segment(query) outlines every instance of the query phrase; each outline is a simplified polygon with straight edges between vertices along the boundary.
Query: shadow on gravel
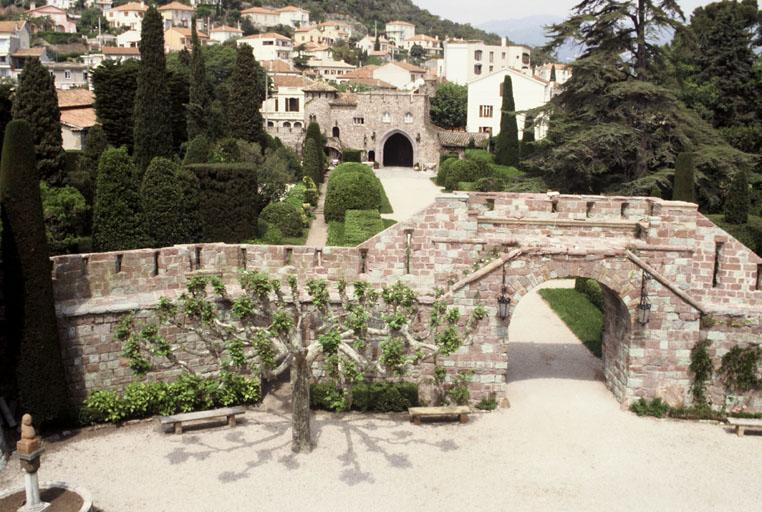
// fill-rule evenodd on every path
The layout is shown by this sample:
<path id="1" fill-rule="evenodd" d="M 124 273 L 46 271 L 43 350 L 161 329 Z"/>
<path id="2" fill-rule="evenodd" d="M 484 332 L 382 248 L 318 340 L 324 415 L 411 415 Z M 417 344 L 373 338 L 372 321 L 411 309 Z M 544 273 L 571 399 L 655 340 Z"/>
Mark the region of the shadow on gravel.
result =
<path id="1" fill-rule="evenodd" d="M 600 381 L 604 381 L 602 363 L 593 356 L 585 346 L 580 343 L 548 343 L 510 342 L 507 349 L 508 361 L 508 381 L 513 382 L 534 379 L 562 379 Z"/>

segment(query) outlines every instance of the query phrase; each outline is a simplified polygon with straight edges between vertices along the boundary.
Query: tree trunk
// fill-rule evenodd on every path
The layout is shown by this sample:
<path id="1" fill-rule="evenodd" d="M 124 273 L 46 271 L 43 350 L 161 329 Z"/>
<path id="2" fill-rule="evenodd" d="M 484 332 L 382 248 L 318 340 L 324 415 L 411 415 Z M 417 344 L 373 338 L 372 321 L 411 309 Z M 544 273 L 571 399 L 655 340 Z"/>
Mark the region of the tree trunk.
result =
<path id="1" fill-rule="evenodd" d="M 306 355 L 306 351 L 300 351 L 294 354 L 294 360 L 291 369 L 292 393 L 292 450 L 297 453 L 308 453 L 312 450 L 310 419 L 310 404 L 309 371 Z"/>
<path id="2" fill-rule="evenodd" d="M 638 21 L 635 28 L 636 30 L 637 45 L 636 52 L 636 77 L 641 80 L 646 80 L 647 62 L 646 33 L 646 11 L 647 7 L 646 0 L 638 0 L 638 11 L 637 15 Z"/>

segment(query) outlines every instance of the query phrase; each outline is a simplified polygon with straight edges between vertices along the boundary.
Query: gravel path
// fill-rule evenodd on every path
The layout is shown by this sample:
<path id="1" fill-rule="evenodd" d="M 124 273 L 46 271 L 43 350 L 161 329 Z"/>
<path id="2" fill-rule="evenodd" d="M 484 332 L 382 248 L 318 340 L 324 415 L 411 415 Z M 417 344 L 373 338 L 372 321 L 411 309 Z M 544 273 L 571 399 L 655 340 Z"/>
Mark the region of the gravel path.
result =
<path id="1" fill-rule="evenodd" d="M 748 435 L 742 439 L 714 424 L 640 418 L 622 410 L 600 380 L 600 363 L 570 334 L 539 297 L 531 293 L 517 305 L 511 330 L 509 395 L 512 408 L 474 415 L 470 424 L 411 425 L 403 415 L 316 414 L 313 424 L 317 445 L 312 454 L 295 456 L 290 451 L 289 415 L 278 412 L 277 399 L 269 399 L 270 411 L 251 410 L 236 429 L 221 428 L 190 431 L 182 435 L 159 433 L 153 422 L 83 433 L 61 442 L 48 443 L 40 473 L 42 480 L 64 479 L 89 489 L 104 512 L 161 511 L 277 510 L 282 511 L 452 511 L 477 510 L 546 511 L 679 511 L 758 510 L 762 499 L 762 436 Z M 15 459 L 0 475 L 0 489 L 23 482 Z M 569 286 L 556 281 L 552 286 Z"/>
<path id="2" fill-rule="evenodd" d="M 320 194 L 317 206 L 314 212 L 315 217 L 310 224 L 309 232 L 304 246 L 311 247 L 323 247 L 327 244 L 328 231 L 328 227 L 324 217 L 324 208 L 325 198 L 327 187 L 328 177 L 327 174 L 324 181 L 320 186 Z"/>
<path id="3" fill-rule="evenodd" d="M 431 180 L 435 173 L 422 171 L 416 172 L 412 168 L 394 167 L 385 167 L 375 171 L 382 183 L 394 211 L 392 214 L 385 214 L 381 217 L 397 220 L 399 222 L 406 221 L 433 203 L 436 197 L 442 193 L 439 188 Z"/>

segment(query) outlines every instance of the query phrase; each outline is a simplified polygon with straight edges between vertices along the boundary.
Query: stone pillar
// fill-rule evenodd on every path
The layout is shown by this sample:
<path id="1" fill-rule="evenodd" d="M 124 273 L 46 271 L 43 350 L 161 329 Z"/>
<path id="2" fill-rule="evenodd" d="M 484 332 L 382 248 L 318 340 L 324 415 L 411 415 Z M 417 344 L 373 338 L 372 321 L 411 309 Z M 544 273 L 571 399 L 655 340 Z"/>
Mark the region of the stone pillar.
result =
<path id="1" fill-rule="evenodd" d="M 49 508 L 50 504 L 41 501 L 37 471 L 39 470 L 41 453 L 45 450 L 41 447 L 41 443 L 33 428 L 31 415 L 25 414 L 22 419 L 21 432 L 21 438 L 17 444 L 17 451 L 20 461 L 21 467 L 25 474 L 25 481 L 26 501 L 25 505 L 18 509 L 18 512 L 41 512 Z"/>

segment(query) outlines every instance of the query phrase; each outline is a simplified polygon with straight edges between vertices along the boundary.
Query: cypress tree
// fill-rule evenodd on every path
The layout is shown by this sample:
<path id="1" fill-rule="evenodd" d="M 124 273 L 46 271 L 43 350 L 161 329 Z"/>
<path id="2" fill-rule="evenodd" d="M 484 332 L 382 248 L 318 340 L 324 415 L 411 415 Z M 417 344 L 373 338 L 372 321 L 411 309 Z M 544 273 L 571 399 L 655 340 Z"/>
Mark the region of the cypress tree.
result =
<path id="1" fill-rule="evenodd" d="M 322 183 L 323 179 L 323 154 L 317 142 L 312 138 L 307 138 L 304 146 L 303 165 L 303 175 L 309 177 L 317 184 Z"/>
<path id="2" fill-rule="evenodd" d="M 141 206 L 145 232 L 149 243 L 155 247 L 165 247 L 183 242 L 185 237 L 181 221 L 182 207 L 182 196 L 177 175 L 179 166 L 166 158 L 157 157 L 149 165 L 143 178 L 140 190 Z"/>
<path id="3" fill-rule="evenodd" d="M 377 33 L 376 36 L 374 44 L 374 51 L 378 52 L 379 51 L 381 50 L 380 37 L 379 33 L 378 35 Z"/>
<path id="4" fill-rule="evenodd" d="M 16 382 L 22 411 L 31 413 L 37 422 L 45 423 L 66 418 L 70 405 L 57 328 L 50 262 L 42 209 L 39 183 L 36 172 L 34 133 L 27 121 L 15 120 L 7 124 L 0 166 L 0 204 L 2 212 L 2 251 L 5 267 L 4 284 L 7 326 L 6 333 L 16 374 Z"/>
<path id="5" fill-rule="evenodd" d="M 93 246 L 96 251 L 126 250 L 144 247 L 146 241 L 142 224 L 140 208 L 140 173 L 127 153 L 126 148 L 109 148 L 101 155 L 96 183 L 96 195 L 93 210 Z"/>
<path id="6" fill-rule="evenodd" d="M 181 243 L 195 243 L 201 241 L 201 229 L 202 223 L 200 198 L 201 194 L 200 183 L 197 177 L 191 170 L 181 166 L 177 171 L 177 179 L 182 199 L 180 224 L 182 224 L 182 233 L 183 239 Z"/>
<path id="7" fill-rule="evenodd" d="M 79 166 L 75 173 L 69 177 L 68 183 L 78 189 L 89 205 L 93 202 L 99 161 L 101 154 L 105 151 L 108 146 L 108 141 L 105 133 L 103 129 L 100 125 L 95 125 L 89 129 L 86 136 L 83 150 L 79 159 Z"/>
<path id="8" fill-rule="evenodd" d="M 549 82 L 556 82 L 556 69 L 555 65 L 552 65 L 551 69 L 550 78 Z"/>
<path id="9" fill-rule="evenodd" d="M 168 89 L 164 46 L 163 19 L 154 5 L 148 8 L 143 18 L 141 34 L 140 50 L 141 60 L 137 81 L 137 87 L 135 95 L 134 126 L 134 158 L 140 171 L 144 171 L 152 160 L 158 156 L 172 157 L 172 134 L 170 100 Z"/>
<path id="10" fill-rule="evenodd" d="M 319 150 L 319 166 L 321 170 L 320 174 L 321 178 L 320 181 L 316 181 L 317 184 L 322 183 L 322 172 L 326 167 L 327 158 L 325 154 L 325 146 L 326 140 L 322 133 L 319 125 L 316 121 L 312 121 L 308 125 L 305 136 L 305 151 L 306 149 L 306 140 L 310 138 L 314 140 Z M 309 175 L 306 172 L 305 175 Z M 309 174 L 311 178 L 313 176 Z"/>
<path id="11" fill-rule="evenodd" d="M 733 177 L 725 202 L 725 208 L 724 216 L 727 223 L 739 225 L 747 223 L 749 214 L 750 200 L 749 188 L 747 175 L 745 171 L 737 171 Z"/>
<path id="12" fill-rule="evenodd" d="M 166 74 L 167 86 L 169 93 L 169 107 L 171 132 L 172 154 L 177 154 L 181 151 L 182 145 L 188 142 L 187 124 L 188 112 L 187 107 L 189 100 L 189 76 L 187 68 L 178 70 L 168 70 Z"/>
<path id="13" fill-rule="evenodd" d="M 94 70 L 92 74 L 93 87 L 95 95 L 95 101 L 94 105 L 98 119 L 102 126 L 108 141 L 112 146 L 117 147 L 126 146 L 131 152 L 133 147 L 133 133 L 134 127 L 133 118 L 135 107 L 135 94 L 137 86 L 137 77 L 140 64 L 135 60 L 130 59 L 122 63 L 111 61 L 105 61 Z"/>
<path id="14" fill-rule="evenodd" d="M 501 113 L 501 131 L 497 137 L 495 161 L 500 165 L 517 166 L 519 162 L 520 150 L 518 135 L 518 131 L 512 85 L 512 80 L 510 75 L 506 75 L 503 85 L 503 99 Z"/>
<path id="15" fill-rule="evenodd" d="M 38 177 L 54 184 L 62 184 L 64 179 L 65 156 L 62 146 L 62 138 L 60 120 L 60 111 L 53 76 L 40 62 L 36 57 L 27 60 L 20 75 L 13 106 L 13 119 L 22 119 L 28 121 L 33 131 L 36 159 L 36 167 L 39 172 Z"/>
<path id="16" fill-rule="evenodd" d="M 248 45 L 244 44 L 239 46 L 237 50 L 235 66 L 231 78 L 228 115 L 229 131 L 232 137 L 258 143 L 264 149 L 267 145 L 267 139 L 263 125 L 263 120 L 260 109 L 265 96 L 265 89 L 263 89 L 263 76 L 264 72 L 254 58 L 252 48 Z"/>
<path id="17" fill-rule="evenodd" d="M 692 153 L 687 152 L 683 152 L 677 155 L 675 163 L 675 169 L 673 191 L 672 199 L 676 201 L 682 201 L 695 203 L 695 185 L 693 157 Z"/>
<path id="18" fill-rule="evenodd" d="M 190 62 L 190 73 L 189 96 L 187 107 L 187 138 L 192 139 L 199 135 L 208 135 L 209 121 L 211 117 L 211 99 L 210 88 L 207 79 L 204 58 L 197 32 L 195 15 L 192 19 L 192 50 Z"/>
<path id="19" fill-rule="evenodd" d="M 525 117 L 524 127 L 522 136 L 521 147 L 521 158 L 523 159 L 531 156 L 534 148 L 533 144 L 535 140 L 535 136 L 534 115 L 527 113 Z"/>

